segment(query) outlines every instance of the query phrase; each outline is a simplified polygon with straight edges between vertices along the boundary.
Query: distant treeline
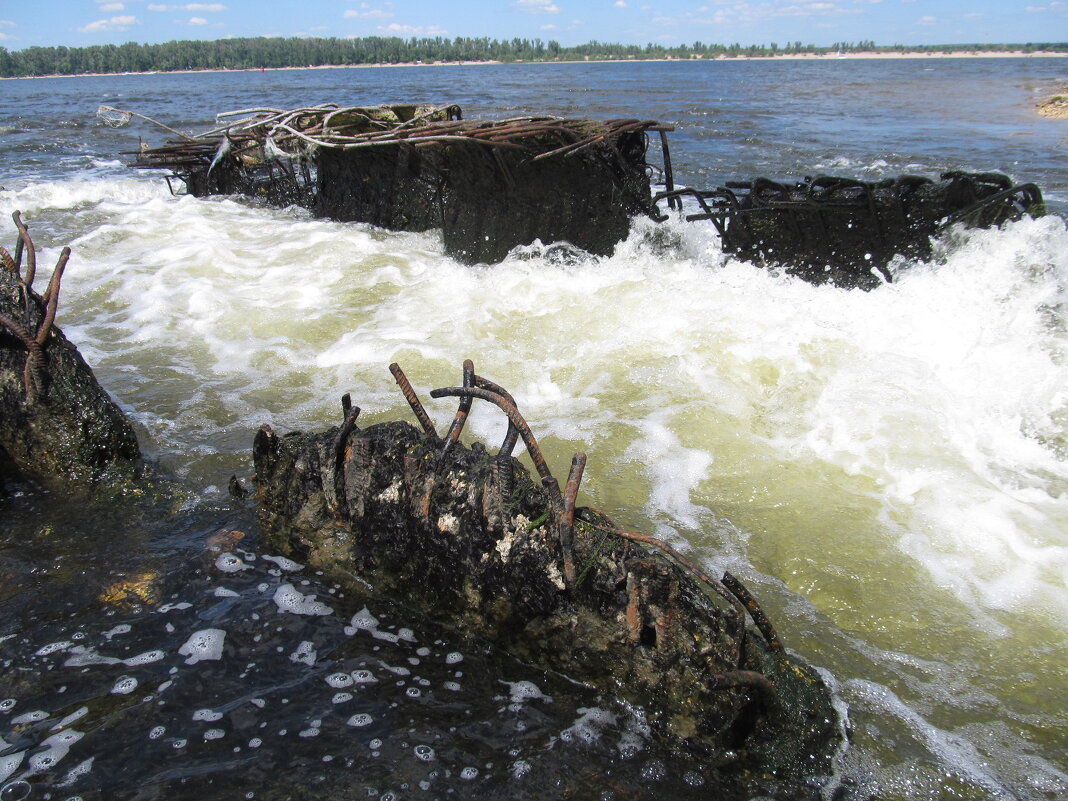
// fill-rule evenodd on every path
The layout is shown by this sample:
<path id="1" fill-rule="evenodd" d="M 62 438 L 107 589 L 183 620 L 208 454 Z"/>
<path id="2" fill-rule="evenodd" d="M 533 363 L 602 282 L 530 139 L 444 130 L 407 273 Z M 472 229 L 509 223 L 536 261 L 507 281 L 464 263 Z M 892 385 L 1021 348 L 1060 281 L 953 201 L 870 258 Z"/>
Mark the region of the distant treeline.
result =
<path id="1" fill-rule="evenodd" d="M 686 59 L 864 52 L 925 52 L 1041 51 L 1068 52 L 1068 43 L 916 45 L 876 46 L 873 41 L 841 42 L 824 48 L 798 41 L 755 45 L 695 43 L 671 47 L 649 44 L 642 46 L 593 42 L 568 48 L 553 40 L 515 38 L 503 41 L 486 38 L 399 38 L 395 37 L 333 38 L 229 38 L 215 41 L 175 41 L 159 44 L 100 45 L 85 47 L 32 47 L 11 52 L 0 46 L 0 77 L 217 69 L 246 69 L 340 65 L 452 62 L 457 61 L 563 61 L 645 59 Z"/>

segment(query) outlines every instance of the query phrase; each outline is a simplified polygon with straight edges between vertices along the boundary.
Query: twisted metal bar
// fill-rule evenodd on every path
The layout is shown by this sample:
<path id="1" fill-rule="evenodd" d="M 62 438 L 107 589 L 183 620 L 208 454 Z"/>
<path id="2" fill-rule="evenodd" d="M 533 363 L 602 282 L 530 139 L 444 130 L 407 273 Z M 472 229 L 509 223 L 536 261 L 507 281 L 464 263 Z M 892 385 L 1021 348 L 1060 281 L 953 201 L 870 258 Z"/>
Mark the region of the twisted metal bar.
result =
<path id="1" fill-rule="evenodd" d="M 504 442 L 502 444 L 498 454 L 500 456 L 510 457 L 518 440 L 519 432 L 509 418 L 509 423 Z M 514 405 L 517 405 L 513 397 L 509 392 L 499 385 L 481 376 L 475 375 L 475 386 L 491 391 L 503 397 Z"/>
<path id="2" fill-rule="evenodd" d="M 16 246 L 15 262 L 17 268 L 21 268 L 22 257 L 25 252 L 27 260 L 27 270 L 23 282 L 28 287 L 32 287 L 36 272 L 36 251 L 26 226 L 22 221 L 20 211 L 16 210 L 12 213 L 12 218 L 19 233 L 19 239 Z"/>
<path id="3" fill-rule="evenodd" d="M 564 576 L 568 587 L 573 587 L 576 579 L 573 552 L 574 519 L 577 496 L 588 456 L 583 452 L 577 452 L 573 458 L 564 493 L 564 511 L 559 526 L 559 534 L 564 557 Z"/>
<path id="4" fill-rule="evenodd" d="M 478 387 L 452 387 L 432 390 L 430 394 L 432 398 L 451 397 L 469 397 L 483 399 L 497 406 L 508 416 L 510 422 L 515 426 L 523 440 L 544 486 L 548 489 L 556 509 L 563 510 L 563 499 L 557 482 L 550 472 L 533 433 L 513 402 L 489 390 Z"/>
<path id="5" fill-rule="evenodd" d="M 407 401 L 426 435 L 432 438 L 434 442 L 440 444 L 441 440 L 433 424 L 409 381 L 397 363 L 391 363 L 389 368 Z"/>
<path id="6" fill-rule="evenodd" d="M 745 606 L 758 629 L 763 636 L 771 650 L 781 655 L 785 655 L 785 650 L 774 628 L 755 598 L 739 580 L 729 572 L 724 572 L 722 582 Z"/>
<path id="7" fill-rule="evenodd" d="M 460 401 L 457 411 L 447 433 L 441 455 L 443 459 L 458 440 L 470 412 L 474 398 L 463 396 Z M 463 387 L 470 388 L 475 387 L 475 375 L 473 361 L 468 359 L 463 362 Z"/>
<path id="8" fill-rule="evenodd" d="M 337 501 L 337 513 L 344 515 L 348 515 L 348 505 L 344 489 L 344 473 L 345 451 L 348 439 L 355 427 L 357 419 L 361 412 L 360 407 L 352 405 L 350 393 L 345 393 L 342 398 L 343 421 L 332 443 L 332 454 L 334 459 L 333 472 L 335 497 Z"/>

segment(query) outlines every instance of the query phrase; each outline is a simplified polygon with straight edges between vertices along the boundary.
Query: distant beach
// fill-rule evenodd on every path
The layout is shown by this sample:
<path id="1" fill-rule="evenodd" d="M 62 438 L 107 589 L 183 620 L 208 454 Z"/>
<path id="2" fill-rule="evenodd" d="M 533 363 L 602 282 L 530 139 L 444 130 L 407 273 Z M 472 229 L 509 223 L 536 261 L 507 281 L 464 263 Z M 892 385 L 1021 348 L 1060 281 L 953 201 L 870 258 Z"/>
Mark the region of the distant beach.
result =
<path id="1" fill-rule="evenodd" d="M 593 58 L 552 61 L 526 61 L 520 60 L 505 62 L 495 60 L 414 62 L 320 65 L 230 69 L 207 69 L 112 73 L 81 73 L 9 77 L 0 80 L 15 80 L 69 77 L 100 77 L 106 75 L 136 75 L 281 71 L 339 69 L 365 69 L 399 67 L 454 66 L 472 66 L 505 64 L 620 63 L 648 63 L 702 61 L 714 62 L 731 61 L 803 61 L 932 59 L 1003 58 L 1067 58 L 1068 52 L 1034 51 L 1030 52 L 1018 51 L 865 51 L 842 53 L 797 53 L 754 56 L 742 55 L 733 56 L 721 55 L 711 58 L 667 58 L 653 59 L 631 58 Z"/>

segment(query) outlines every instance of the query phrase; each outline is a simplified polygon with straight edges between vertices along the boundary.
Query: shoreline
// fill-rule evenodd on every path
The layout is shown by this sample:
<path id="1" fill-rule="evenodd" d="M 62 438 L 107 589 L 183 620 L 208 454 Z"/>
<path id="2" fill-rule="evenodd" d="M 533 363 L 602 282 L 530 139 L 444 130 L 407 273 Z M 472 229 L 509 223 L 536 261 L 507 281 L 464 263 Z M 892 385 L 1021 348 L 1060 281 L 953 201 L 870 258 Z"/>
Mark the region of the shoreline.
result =
<path id="1" fill-rule="evenodd" d="M 356 69 L 496 65 L 507 64 L 590 64 L 702 62 L 757 61 L 838 61 L 855 60 L 952 59 L 973 58 L 988 59 L 1011 58 L 1068 58 L 1068 52 L 1037 51 L 1028 53 L 1023 51 L 936 51 L 926 52 L 908 51 L 902 52 L 862 51 L 839 55 L 835 53 L 806 53 L 753 56 L 742 55 L 734 56 L 721 55 L 711 58 L 663 58 L 655 59 L 633 58 L 593 58 L 552 61 L 516 61 L 504 62 L 496 60 L 472 61 L 451 61 L 321 65 L 228 69 L 224 68 L 112 73 L 82 73 L 0 77 L 0 81 L 66 78 L 130 76 L 135 75 L 224 73 L 340 69 Z"/>

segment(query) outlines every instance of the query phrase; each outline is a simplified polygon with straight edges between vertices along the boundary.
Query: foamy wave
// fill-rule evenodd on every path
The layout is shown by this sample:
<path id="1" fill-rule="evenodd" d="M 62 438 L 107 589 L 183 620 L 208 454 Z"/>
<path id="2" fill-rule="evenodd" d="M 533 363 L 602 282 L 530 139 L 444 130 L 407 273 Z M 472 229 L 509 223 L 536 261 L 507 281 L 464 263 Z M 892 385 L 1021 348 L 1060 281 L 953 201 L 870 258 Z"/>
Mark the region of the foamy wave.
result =
<path id="1" fill-rule="evenodd" d="M 722 550 L 717 518 L 758 536 L 745 546 L 763 570 L 781 576 L 798 570 L 794 588 L 814 586 L 814 601 L 851 619 L 865 608 L 840 604 L 872 553 L 942 588 L 978 615 L 1030 609 L 1063 617 L 1068 601 L 1066 378 L 1064 303 L 1068 237 L 1058 217 L 1016 223 L 1006 230 L 955 234 L 932 262 L 904 265 L 895 283 L 870 293 L 813 286 L 724 255 L 711 226 L 641 221 L 612 257 L 583 259 L 543 245 L 519 250 L 498 266 L 467 267 L 441 255 L 438 236 L 396 233 L 314 219 L 301 210 L 270 210 L 226 199 L 175 198 L 150 181 L 52 182 L 2 198 L 48 218 L 50 229 L 75 233 L 60 323 L 81 346 L 104 382 L 152 436 L 147 447 L 177 472 L 216 487 L 244 463 L 252 433 L 262 421 L 293 429 L 337 422 L 339 395 L 351 390 L 367 421 L 409 414 L 385 366 L 398 360 L 421 391 L 457 383 L 463 358 L 513 392 L 559 473 L 580 447 L 592 455 L 586 492 L 611 510 L 643 509 L 638 523 L 684 543 L 709 543 Z M 494 444 L 503 438 L 506 422 L 494 409 L 475 407 L 469 432 Z M 441 424 L 452 416 L 452 403 L 427 402 Z"/>

